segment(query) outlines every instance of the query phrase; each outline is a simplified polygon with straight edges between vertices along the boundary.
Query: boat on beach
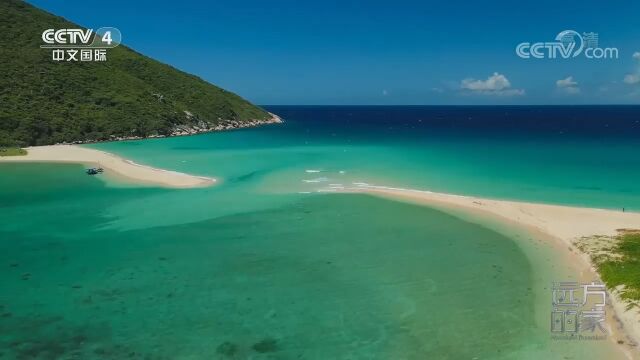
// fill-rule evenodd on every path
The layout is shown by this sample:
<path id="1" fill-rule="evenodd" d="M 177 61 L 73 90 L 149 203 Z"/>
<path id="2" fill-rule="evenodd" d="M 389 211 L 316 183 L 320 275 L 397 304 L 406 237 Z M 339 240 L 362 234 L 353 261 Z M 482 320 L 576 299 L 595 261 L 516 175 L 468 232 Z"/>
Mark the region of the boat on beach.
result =
<path id="1" fill-rule="evenodd" d="M 95 175 L 100 174 L 104 172 L 104 169 L 102 168 L 90 168 L 85 170 L 88 175 Z"/>

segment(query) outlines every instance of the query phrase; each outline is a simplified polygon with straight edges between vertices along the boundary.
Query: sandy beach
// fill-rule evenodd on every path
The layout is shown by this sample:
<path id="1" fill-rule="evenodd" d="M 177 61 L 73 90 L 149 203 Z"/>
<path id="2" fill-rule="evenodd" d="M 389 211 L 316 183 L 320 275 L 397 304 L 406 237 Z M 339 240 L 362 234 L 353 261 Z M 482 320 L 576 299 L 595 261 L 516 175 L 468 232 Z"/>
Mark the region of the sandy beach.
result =
<path id="1" fill-rule="evenodd" d="M 346 191 L 363 192 L 370 194 L 413 202 L 439 206 L 445 208 L 452 208 L 475 212 L 492 216 L 547 235 L 562 244 L 565 249 L 570 260 L 586 266 L 597 277 L 597 272 L 588 255 L 574 249 L 574 241 L 581 238 L 598 235 L 615 236 L 620 229 L 640 229 L 640 213 L 618 211 L 612 210 L 574 207 L 488 199 L 416 190 L 360 184 L 353 188 L 345 188 Z M 609 298 L 622 327 L 621 331 L 626 335 L 630 343 L 638 344 L 640 340 L 640 312 L 636 309 L 626 311 L 626 303 L 622 302 L 615 293 Z M 637 345 L 631 356 L 635 359 L 639 357 Z"/>
<path id="2" fill-rule="evenodd" d="M 141 183 L 156 186 L 175 188 L 186 188 L 210 186 L 215 183 L 216 179 L 205 177 L 195 176 L 173 171 L 159 169 L 139 164 L 106 152 L 74 145 L 52 145 L 25 148 L 29 153 L 24 156 L 14 156 L 0 157 L 0 162 L 43 162 L 76 163 L 84 164 L 89 166 L 102 167 L 108 175 L 113 175 Z"/>

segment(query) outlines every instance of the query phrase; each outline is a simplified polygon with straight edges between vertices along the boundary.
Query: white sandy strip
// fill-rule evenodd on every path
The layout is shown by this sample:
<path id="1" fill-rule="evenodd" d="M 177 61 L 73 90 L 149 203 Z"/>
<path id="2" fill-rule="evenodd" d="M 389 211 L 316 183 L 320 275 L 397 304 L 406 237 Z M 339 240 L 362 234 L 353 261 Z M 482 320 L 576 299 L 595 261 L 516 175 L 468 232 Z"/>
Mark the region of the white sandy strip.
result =
<path id="1" fill-rule="evenodd" d="M 0 157 L 0 162 L 45 162 L 78 163 L 102 167 L 107 172 L 141 183 L 158 186 L 177 188 L 204 187 L 214 184 L 216 180 L 212 178 L 196 176 L 178 172 L 160 169 L 138 164 L 109 153 L 93 149 L 72 145 L 50 145 L 25 148 L 29 153 L 25 156 L 14 156 Z"/>
<path id="2" fill-rule="evenodd" d="M 540 231 L 562 241 L 568 247 L 573 247 L 573 241 L 581 237 L 599 235 L 616 235 L 618 229 L 640 229 L 640 213 L 600 209 L 563 206 L 488 199 L 439 193 L 408 189 L 386 187 L 357 183 L 355 187 L 349 187 L 346 191 L 364 192 L 376 195 L 438 205 L 486 213 L 517 224 Z M 624 326 L 623 331 L 636 343 L 640 342 L 640 315 L 637 309 L 626 311 L 625 306 L 614 294 L 612 304 L 618 317 Z M 583 261 L 588 263 L 594 273 L 596 271 L 587 255 L 580 255 L 576 250 L 569 255 L 575 257 L 574 261 Z"/>

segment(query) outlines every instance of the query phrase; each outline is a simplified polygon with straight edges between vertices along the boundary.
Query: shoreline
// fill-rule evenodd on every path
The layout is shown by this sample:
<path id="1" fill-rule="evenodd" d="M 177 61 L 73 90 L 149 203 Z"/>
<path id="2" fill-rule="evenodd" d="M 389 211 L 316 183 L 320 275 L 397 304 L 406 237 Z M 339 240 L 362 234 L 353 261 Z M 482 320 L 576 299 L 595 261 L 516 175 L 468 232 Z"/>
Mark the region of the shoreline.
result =
<path id="1" fill-rule="evenodd" d="M 107 170 L 108 175 L 113 174 L 118 177 L 128 179 L 137 183 L 170 188 L 185 188 L 204 187 L 214 185 L 218 180 L 208 177 L 191 175 L 179 172 L 143 165 L 107 152 L 74 145 L 49 145 L 25 148 L 28 155 L 0 157 L 0 163 L 71 163 L 87 165 L 96 165 Z"/>
<path id="2" fill-rule="evenodd" d="M 99 140 L 88 140 L 58 143 L 54 145 L 67 145 L 90 144 L 108 142 L 138 140 L 188 136 L 221 131 L 227 131 L 248 128 L 257 127 L 272 124 L 276 124 L 285 122 L 277 115 L 269 112 L 267 113 L 272 116 L 268 119 L 258 119 L 239 122 L 234 120 L 220 120 L 220 124 L 213 126 L 201 120 L 197 125 L 176 125 L 169 134 L 163 135 L 158 134 L 146 136 L 119 136 L 111 135 L 109 139 Z"/>
<path id="3" fill-rule="evenodd" d="M 496 220 L 512 224 L 520 228 L 545 235 L 559 248 L 563 248 L 564 255 L 578 268 L 584 268 L 599 281 L 600 277 L 588 253 L 579 250 L 574 242 L 581 238 L 599 235 L 616 236 L 621 229 L 640 229 L 640 213 L 591 208 L 587 208 L 503 200 L 496 200 L 470 196 L 456 195 L 419 190 L 360 184 L 356 187 L 345 187 L 343 191 L 367 194 L 402 201 L 432 206 L 484 216 L 488 215 Z M 617 333 L 625 338 L 624 351 L 632 358 L 640 358 L 640 310 L 636 309 L 626 310 L 627 303 L 620 300 L 614 290 L 609 289 L 609 304 L 614 310 L 613 316 L 608 316 L 608 323 L 612 328 L 618 326 L 611 335 Z"/>
<path id="4" fill-rule="evenodd" d="M 267 119 L 260 119 L 244 121 L 226 120 L 219 119 L 220 123 L 214 126 L 202 121 L 195 125 L 177 125 L 168 135 L 130 136 L 119 137 L 112 135 L 109 139 L 99 140 L 89 140 L 57 143 L 52 145 L 26 147 L 27 154 L 18 156 L 0 156 L 0 163 L 4 162 L 43 163 L 49 162 L 58 163 L 73 163 L 91 166 L 95 165 L 110 170 L 117 177 L 130 180 L 138 184 L 144 184 L 172 188 L 183 188 L 204 187 L 214 185 L 218 180 L 214 178 L 194 175 L 143 165 L 107 152 L 77 146 L 77 145 L 107 142 L 125 141 L 184 136 L 189 136 L 220 131 L 226 131 L 280 123 L 284 122 L 278 115 L 268 112 L 271 117 Z"/>

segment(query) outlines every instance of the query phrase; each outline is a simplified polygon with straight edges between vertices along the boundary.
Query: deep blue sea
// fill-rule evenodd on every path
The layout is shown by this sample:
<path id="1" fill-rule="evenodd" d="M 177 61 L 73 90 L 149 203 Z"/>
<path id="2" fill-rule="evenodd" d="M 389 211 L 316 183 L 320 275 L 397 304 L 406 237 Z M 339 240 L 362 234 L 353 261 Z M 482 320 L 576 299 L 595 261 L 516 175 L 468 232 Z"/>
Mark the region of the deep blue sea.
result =
<path id="1" fill-rule="evenodd" d="M 381 185 L 402 186 L 430 190 L 508 199 L 607 208 L 640 210 L 640 106 L 297 106 L 267 106 L 269 110 L 282 116 L 287 122 L 284 126 L 267 130 L 272 132 L 267 141 L 285 146 L 332 146 L 344 155 L 331 157 L 338 164 L 324 163 L 328 167 L 340 167 L 341 160 L 358 169 L 360 180 Z"/>

